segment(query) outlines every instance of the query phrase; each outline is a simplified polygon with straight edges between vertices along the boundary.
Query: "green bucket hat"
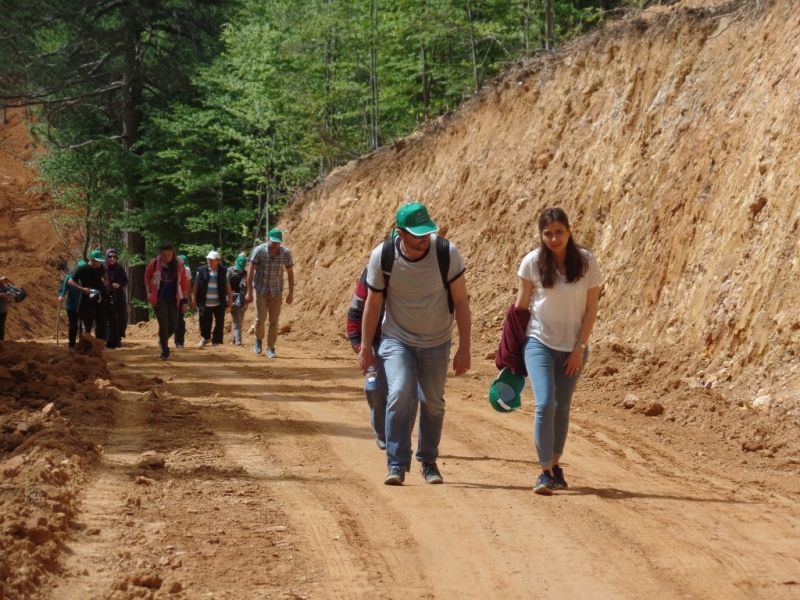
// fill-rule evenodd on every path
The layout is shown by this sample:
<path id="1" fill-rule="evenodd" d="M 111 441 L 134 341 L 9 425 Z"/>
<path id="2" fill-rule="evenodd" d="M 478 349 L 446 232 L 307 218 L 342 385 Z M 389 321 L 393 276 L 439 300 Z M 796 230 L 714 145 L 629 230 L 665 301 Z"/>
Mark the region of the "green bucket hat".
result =
<path id="1" fill-rule="evenodd" d="M 99 262 L 105 262 L 105 254 L 100 250 L 93 250 L 89 255 L 90 260 L 93 260 Z"/>
<path id="2" fill-rule="evenodd" d="M 270 241 L 275 242 L 282 242 L 282 232 L 279 228 L 275 228 L 270 230 L 268 235 Z"/>
<path id="3" fill-rule="evenodd" d="M 398 211 L 396 217 L 396 224 L 397 228 L 409 231 L 412 235 L 421 236 L 437 232 L 439 228 L 430 217 L 425 206 L 419 203 L 410 203 L 401 207 Z"/>
<path id="4" fill-rule="evenodd" d="M 499 412 L 511 412 L 517 409 L 521 406 L 521 400 L 520 395 L 525 387 L 525 378 L 521 376 L 513 374 L 509 368 L 504 368 L 490 386 L 489 395 L 489 401 L 493 408 Z"/>

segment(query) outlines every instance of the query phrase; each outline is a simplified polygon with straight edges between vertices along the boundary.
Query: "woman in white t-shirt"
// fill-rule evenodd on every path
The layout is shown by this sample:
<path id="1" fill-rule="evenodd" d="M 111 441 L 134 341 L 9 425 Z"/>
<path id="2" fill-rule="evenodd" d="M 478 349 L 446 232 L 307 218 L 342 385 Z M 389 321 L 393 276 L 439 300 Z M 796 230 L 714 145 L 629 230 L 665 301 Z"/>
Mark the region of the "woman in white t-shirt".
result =
<path id="1" fill-rule="evenodd" d="M 524 257 L 518 272 L 520 283 L 515 307 L 531 311 L 524 346 L 525 364 L 535 397 L 534 439 L 542 472 L 535 485 L 534 492 L 550 496 L 554 490 L 568 487 L 559 463 L 568 433 L 570 405 L 573 392 L 588 355 L 587 344 L 596 320 L 602 277 L 594 255 L 574 242 L 567 214 L 561 208 L 546 208 L 539 217 L 540 246 Z"/>

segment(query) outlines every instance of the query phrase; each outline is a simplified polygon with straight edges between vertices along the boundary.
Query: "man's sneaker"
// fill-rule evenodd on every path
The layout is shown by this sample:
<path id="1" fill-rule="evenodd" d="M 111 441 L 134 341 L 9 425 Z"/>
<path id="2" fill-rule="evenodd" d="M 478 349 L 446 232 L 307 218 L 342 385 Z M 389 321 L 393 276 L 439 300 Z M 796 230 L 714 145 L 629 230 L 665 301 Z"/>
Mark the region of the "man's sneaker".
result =
<path id="1" fill-rule="evenodd" d="M 205 346 L 208 342 L 209 341 L 204 338 L 201 338 L 200 342 L 197 345 L 198 348 L 201 348 Z"/>
<path id="2" fill-rule="evenodd" d="M 443 478 L 437 467 L 436 463 L 422 463 L 422 473 L 423 477 L 428 484 L 439 484 L 443 483 Z"/>
<path id="3" fill-rule="evenodd" d="M 555 484 L 553 476 L 547 472 L 543 472 L 539 477 L 533 489 L 534 493 L 542 495 L 552 495 Z"/>
<path id="4" fill-rule="evenodd" d="M 167 352 L 163 352 L 163 350 L 160 354 L 159 359 L 162 361 L 164 361 L 168 359 L 169 355 Z"/>
<path id="5" fill-rule="evenodd" d="M 387 485 L 399 486 L 403 484 L 405 476 L 405 472 L 402 468 L 397 466 L 394 466 L 389 468 L 388 474 L 384 480 L 384 484 Z"/>
<path id="6" fill-rule="evenodd" d="M 176 343 L 175 346 L 176 348 L 180 349 L 184 348 L 184 344 L 182 343 Z"/>
<path id="7" fill-rule="evenodd" d="M 554 489 L 567 489 L 568 485 L 564 478 L 563 471 L 558 465 L 553 465 L 552 467 L 554 483 Z"/>
<path id="8" fill-rule="evenodd" d="M 376 437 L 376 443 L 380 450 L 386 450 L 386 442 L 382 439 Z"/>
<path id="9" fill-rule="evenodd" d="M 262 352 L 262 341 L 258 339 L 255 339 L 254 344 L 253 352 L 259 356 Z"/>
<path id="10" fill-rule="evenodd" d="M 212 343 L 212 347 L 218 347 L 222 345 L 221 343 Z"/>
<path id="11" fill-rule="evenodd" d="M 267 356 L 270 358 L 275 358 L 278 356 L 273 348 L 268 348 L 267 351 Z"/>

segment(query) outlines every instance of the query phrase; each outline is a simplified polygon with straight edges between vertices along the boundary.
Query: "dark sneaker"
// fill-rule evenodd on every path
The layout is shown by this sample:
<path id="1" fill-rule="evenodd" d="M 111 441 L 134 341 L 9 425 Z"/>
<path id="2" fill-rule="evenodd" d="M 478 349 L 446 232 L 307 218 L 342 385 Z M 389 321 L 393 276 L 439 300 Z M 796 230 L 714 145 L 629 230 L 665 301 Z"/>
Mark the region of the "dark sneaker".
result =
<path id="1" fill-rule="evenodd" d="M 539 477 L 533 489 L 534 493 L 542 495 L 552 495 L 555 484 L 553 476 L 546 472 L 543 472 Z"/>
<path id="2" fill-rule="evenodd" d="M 167 360 L 169 356 L 169 353 L 161 351 L 159 358 L 162 361 Z"/>
<path id="3" fill-rule="evenodd" d="M 386 443 L 385 441 L 381 439 L 376 437 L 376 443 L 380 450 L 386 450 Z"/>
<path id="4" fill-rule="evenodd" d="M 176 348 L 180 349 L 184 348 L 184 344 L 182 343 L 176 343 L 175 346 Z"/>
<path id="5" fill-rule="evenodd" d="M 567 489 L 568 485 L 564 478 L 563 471 L 558 465 L 553 465 L 552 469 L 553 473 L 554 485 L 554 489 Z"/>
<path id="6" fill-rule="evenodd" d="M 268 348 L 267 351 L 267 356 L 270 358 L 275 358 L 278 356 L 273 348 Z"/>
<path id="7" fill-rule="evenodd" d="M 258 339 L 254 340 L 254 347 L 253 352 L 259 356 L 262 352 L 262 341 Z"/>
<path id="8" fill-rule="evenodd" d="M 423 477 L 428 484 L 439 484 L 443 483 L 443 478 L 437 467 L 436 463 L 422 463 L 422 473 Z"/>
<path id="9" fill-rule="evenodd" d="M 385 485 L 399 486 L 403 484 L 405 476 L 405 472 L 402 468 L 397 466 L 394 466 L 389 468 L 388 474 L 384 480 Z"/>

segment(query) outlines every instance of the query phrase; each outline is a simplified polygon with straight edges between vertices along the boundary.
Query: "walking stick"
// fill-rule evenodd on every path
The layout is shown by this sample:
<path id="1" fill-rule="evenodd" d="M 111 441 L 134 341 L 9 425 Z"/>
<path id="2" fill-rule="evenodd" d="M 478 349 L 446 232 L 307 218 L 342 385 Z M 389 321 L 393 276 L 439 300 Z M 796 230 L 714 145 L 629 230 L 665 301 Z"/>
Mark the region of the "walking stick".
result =
<path id="1" fill-rule="evenodd" d="M 56 321 L 56 338 L 57 348 L 59 345 L 59 329 L 60 315 L 63 298 L 63 296 L 62 295 L 59 299 L 57 314 Z"/>

